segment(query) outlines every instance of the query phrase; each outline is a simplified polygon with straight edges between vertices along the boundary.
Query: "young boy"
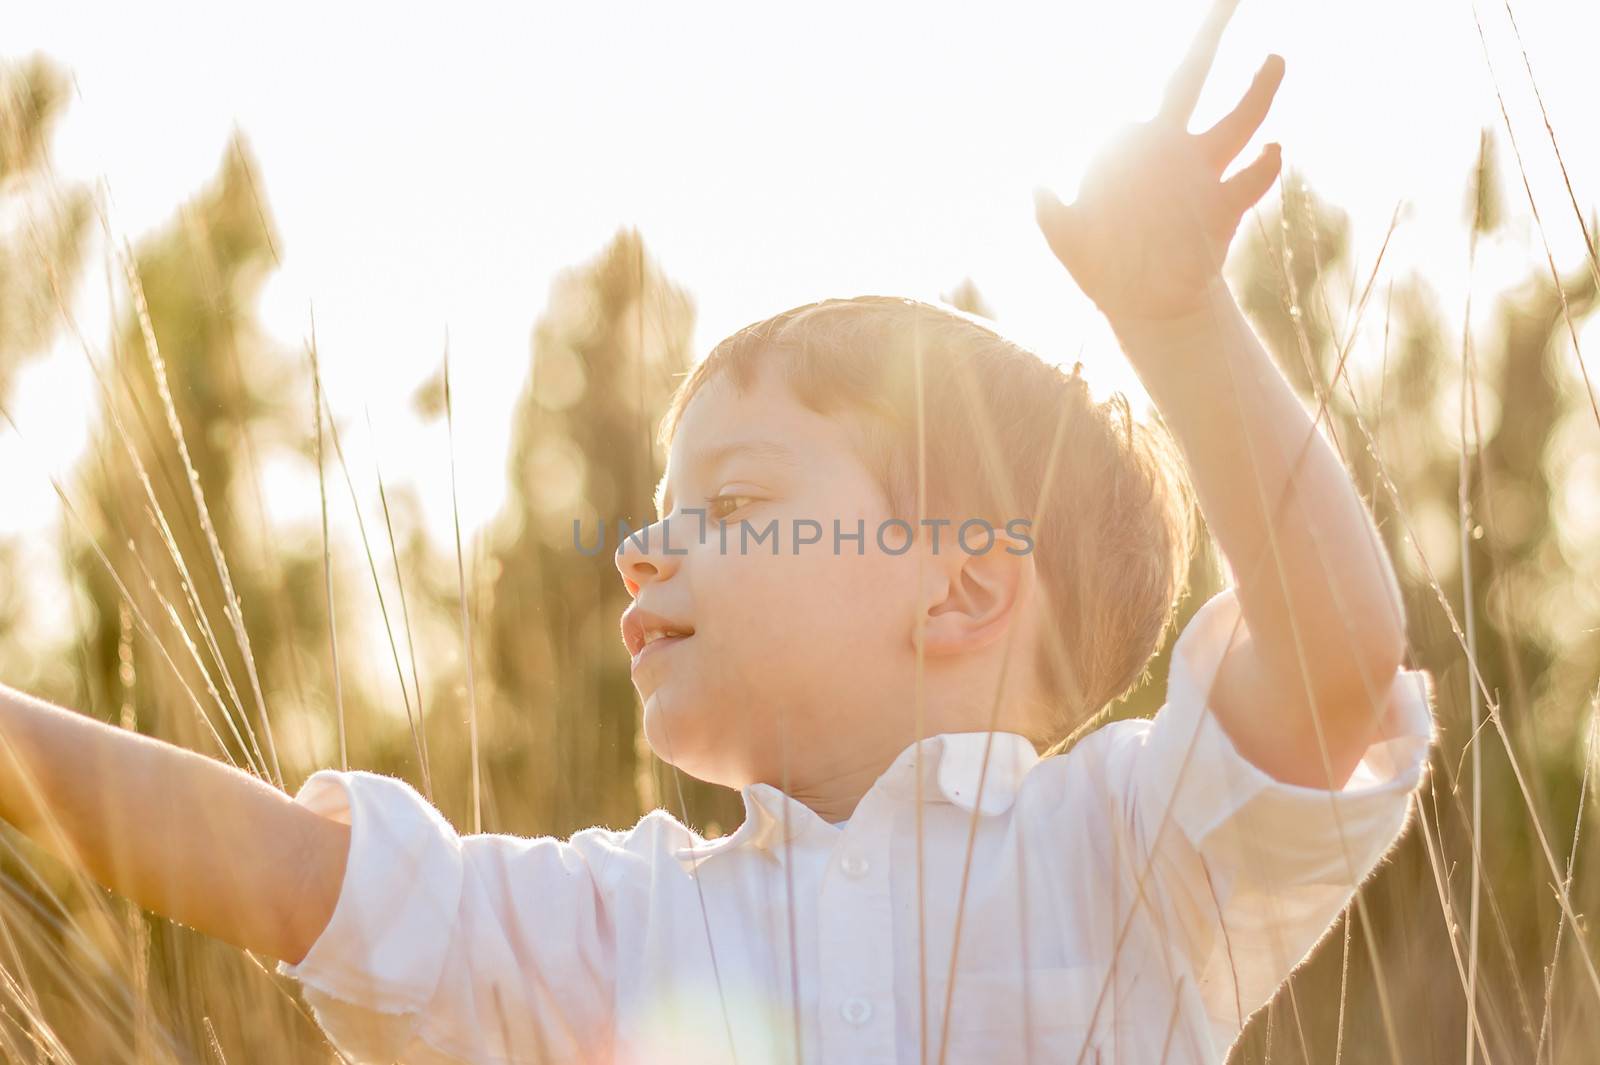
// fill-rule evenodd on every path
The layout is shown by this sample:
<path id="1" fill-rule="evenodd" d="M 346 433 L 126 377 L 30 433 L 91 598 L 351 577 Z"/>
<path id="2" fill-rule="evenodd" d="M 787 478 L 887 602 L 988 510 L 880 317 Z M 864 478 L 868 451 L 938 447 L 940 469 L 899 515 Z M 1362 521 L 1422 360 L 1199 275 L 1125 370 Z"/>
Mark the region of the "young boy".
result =
<path id="1" fill-rule="evenodd" d="M 1368 513 L 1334 454 L 1255 338 L 1219 277 L 1237 223 L 1277 178 L 1275 147 L 1225 182 L 1220 175 L 1260 126 L 1283 72 L 1272 57 L 1236 109 L 1204 135 L 1185 128 L 1227 16 L 1223 4 L 1174 78 L 1160 113 L 1095 163 L 1074 206 L 1042 197 L 1037 218 L 1053 250 L 1112 323 L 1178 446 L 975 321 L 906 299 L 833 300 L 782 314 L 723 341 L 685 382 L 662 427 L 669 454 L 656 525 L 619 545 L 616 562 L 634 600 L 621 624 L 652 749 L 687 774 L 740 789 L 747 816 L 732 835 L 709 842 L 660 809 L 625 831 L 591 828 L 565 839 L 459 834 L 405 782 L 369 772 L 318 771 L 293 798 L 210 759 L 0 690 L 0 814 L 85 864 L 103 883 L 154 910 L 227 941 L 283 959 L 333 1041 L 356 1061 L 629 1063 L 1220 1062 L 1244 1024 L 1322 936 L 1404 828 L 1432 739 L 1430 677 L 1402 668 L 1405 626 L 1395 580 Z M 1176 642 L 1165 704 L 1155 718 L 1106 724 L 1059 754 L 1065 734 L 1136 682 L 1171 620 L 1196 532 L 1181 460 L 1238 582 L 1203 605 Z"/>

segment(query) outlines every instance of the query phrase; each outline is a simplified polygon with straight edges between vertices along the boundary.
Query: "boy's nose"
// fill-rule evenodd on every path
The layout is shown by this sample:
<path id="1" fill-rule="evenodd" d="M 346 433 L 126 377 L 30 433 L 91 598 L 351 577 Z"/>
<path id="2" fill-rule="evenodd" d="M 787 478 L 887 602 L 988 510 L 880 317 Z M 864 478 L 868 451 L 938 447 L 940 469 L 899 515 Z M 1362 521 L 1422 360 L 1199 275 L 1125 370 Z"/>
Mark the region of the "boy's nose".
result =
<path id="1" fill-rule="evenodd" d="M 615 563 L 630 594 L 636 597 L 644 584 L 669 578 L 677 567 L 681 548 L 675 548 L 670 552 L 663 549 L 668 547 L 666 518 L 656 523 L 622 537 L 615 553 Z"/>

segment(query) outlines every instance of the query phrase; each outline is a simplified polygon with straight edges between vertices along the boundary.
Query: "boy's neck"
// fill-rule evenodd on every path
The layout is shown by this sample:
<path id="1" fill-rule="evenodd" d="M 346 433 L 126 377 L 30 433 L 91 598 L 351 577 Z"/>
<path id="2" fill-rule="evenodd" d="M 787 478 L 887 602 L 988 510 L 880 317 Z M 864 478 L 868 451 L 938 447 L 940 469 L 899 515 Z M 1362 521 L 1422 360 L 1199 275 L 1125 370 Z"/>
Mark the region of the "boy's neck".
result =
<path id="1" fill-rule="evenodd" d="M 860 801 L 888 768 L 892 761 L 891 756 L 879 761 L 852 767 L 827 777 L 795 783 L 788 793 L 790 797 L 802 803 L 831 825 L 851 817 Z"/>

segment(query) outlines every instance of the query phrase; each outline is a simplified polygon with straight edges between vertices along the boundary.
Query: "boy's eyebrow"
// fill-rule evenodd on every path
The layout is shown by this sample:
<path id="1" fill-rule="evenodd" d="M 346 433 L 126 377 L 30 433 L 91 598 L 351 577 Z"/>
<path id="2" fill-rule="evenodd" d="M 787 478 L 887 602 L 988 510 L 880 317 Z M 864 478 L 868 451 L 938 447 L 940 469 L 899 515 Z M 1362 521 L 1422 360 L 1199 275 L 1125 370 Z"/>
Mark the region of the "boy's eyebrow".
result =
<path id="1" fill-rule="evenodd" d="M 713 469 L 734 455 L 743 454 L 758 458 L 767 459 L 796 469 L 800 464 L 793 450 L 779 443 L 766 440 L 750 440 L 729 442 L 712 447 L 689 459 L 688 464 L 690 471 L 698 469 Z M 663 517 L 673 509 L 673 498 L 667 487 L 667 477 L 664 473 L 655 491 L 655 500 L 658 517 Z"/>

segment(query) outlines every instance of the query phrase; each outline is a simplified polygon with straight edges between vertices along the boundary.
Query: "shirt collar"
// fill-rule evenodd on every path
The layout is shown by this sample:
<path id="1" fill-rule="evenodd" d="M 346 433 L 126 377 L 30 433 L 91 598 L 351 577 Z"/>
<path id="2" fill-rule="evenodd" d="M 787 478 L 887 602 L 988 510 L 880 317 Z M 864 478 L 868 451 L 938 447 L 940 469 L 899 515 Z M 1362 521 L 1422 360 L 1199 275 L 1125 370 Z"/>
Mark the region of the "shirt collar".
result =
<path id="1" fill-rule="evenodd" d="M 946 732 L 920 741 L 923 800 L 947 802 L 969 812 L 976 810 L 989 817 L 1009 810 L 1024 777 L 1040 760 L 1032 741 L 1017 732 L 998 731 Z M 675 857 L 688 869 L 715 855 L 749 847 L 781 859 L 786 844 L 815 833 L 840 831 L 802 803 L 769 784 L 755 783 L 740 789 L 746 817 L 734 833 L 709 841 L 699 841 L 675 850 Z M 867 792 L 867 796 L 880 792 L 911 804 L 916 799 L 919 743 L 907 745 Z"/>

